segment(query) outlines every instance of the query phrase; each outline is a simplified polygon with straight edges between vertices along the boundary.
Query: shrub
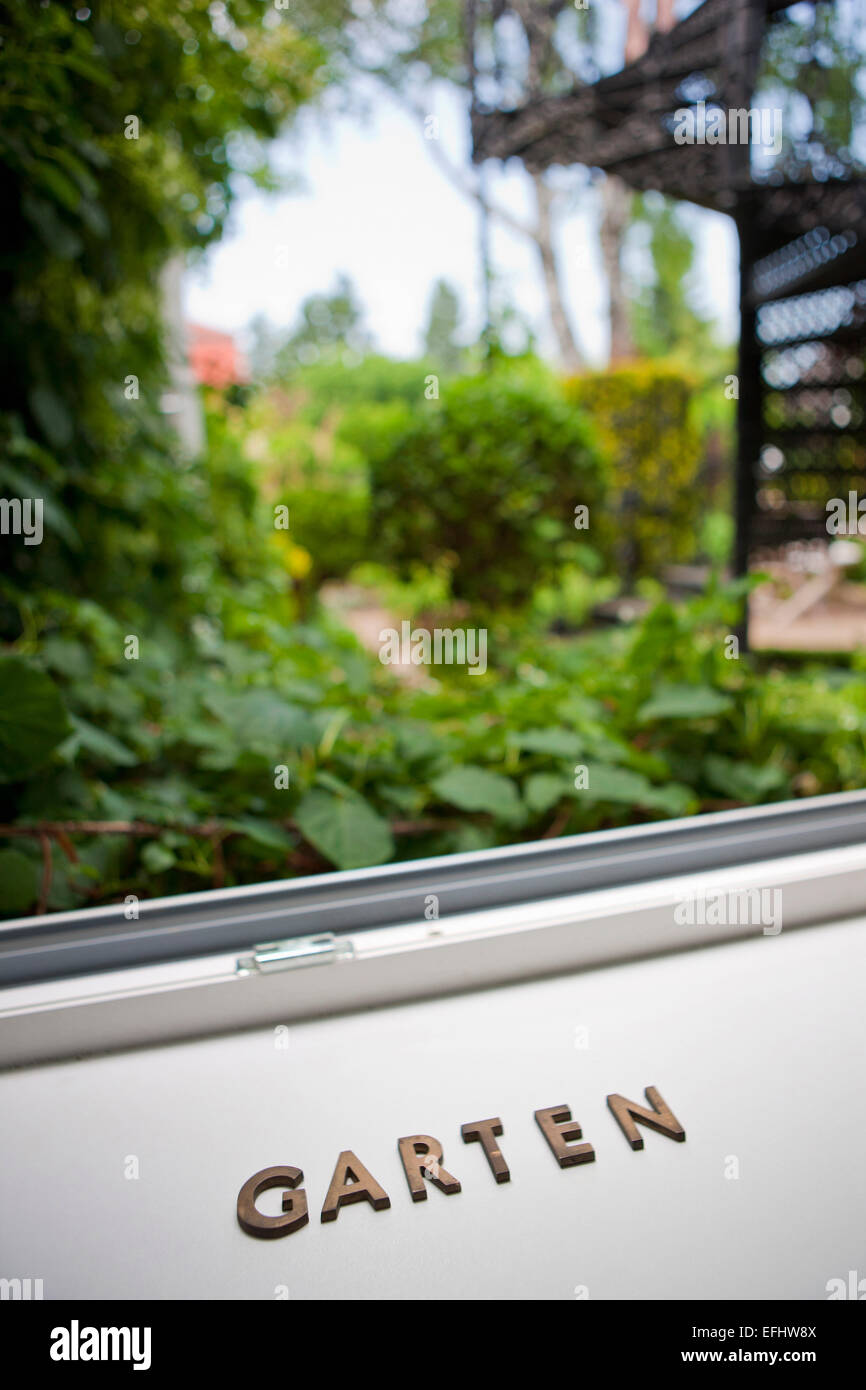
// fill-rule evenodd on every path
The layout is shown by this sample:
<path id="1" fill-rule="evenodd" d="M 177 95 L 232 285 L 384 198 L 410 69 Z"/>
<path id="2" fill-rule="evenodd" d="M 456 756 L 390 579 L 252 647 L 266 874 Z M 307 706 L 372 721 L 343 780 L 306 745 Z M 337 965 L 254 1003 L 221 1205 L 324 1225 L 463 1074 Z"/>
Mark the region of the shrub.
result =
<path id="1" fill-rule="evenodd" d="M 565 396 L 592 420 L 606 464 L 609 504 L 593 539 L 611 556 L 629 588 L 639 576 L 657 576 L 664 563 L 692 558 L 702 510 L 702 495 L 697 483 L 702 460 L 700 436 L 693 419 L 692 402 L 695 382 L 680 370 L 663 363 L 644 362 L 573 378 L 565 384 Z"/>
<path id="2" fill-rule="evenodd" d="M 287 547 L 303 547 L 309 568 L 304 577 L 310 590 L 326 579 L 344 578 L 353 567 L 368 560 L 369 493 L 366 462 L 371 440 L 378 441 L 403 427 L 413 404 L 424 403 L 425 380 L 430 365 L 371 356 L 352 366 L 327 361 L 304 367 L 258 393 L 244 417 L 237 420 L 236 434 L 246 455 L 257 462 L 264 492 L 273 504 L 282 503 L 290 508 L 291 530 L 283 536 Z"/>
<path id="3" fill-rule="evenodd" d="M 435 369 L 423 361 L 401 361 L 372 353 L 357 363 L 323 362 L 308 366 L 279 379 L 282 388 L 298 399 L 298 414 L 305 422 L 318 425 L 336 412 L 342 417 L 353 408 L 401 400 L 411 404 L 423 398 L 426 376 Z"/>
<path id="4" fill-rule="evenodd" d="M 310 582 L 315 585 L 325 579 L 344 578 L 353 567 L 368 557 L 368 496 L 364 489 L 353 487 L 339 491 L 331 487 L 306 487 L 297 491 L 292 489 L 285 495 L 290 509 L 291 539 L 308 552 L 312 563 Z"/>
<path id="5" fill-rule="evenodd" d="M 494 605 L 521 602 L 538 581 L 551 573 L 559 541 L 576 534 L 571 527 L 576 504 L 594 505 L 600 497 L 600 467 L 586 420 L 568 406 L 552 376 L 528 375 L 502 367 L 447 384 L 439 401 L 424 401 L 410 414 L 391 418 L 392 429 L 366 437 L 371 479 L 371 533 L 379 558 L 390 559 L 405 574 L 413 563 L 434 566 L 447 557 L 452 567 L 454 597 Z"/>

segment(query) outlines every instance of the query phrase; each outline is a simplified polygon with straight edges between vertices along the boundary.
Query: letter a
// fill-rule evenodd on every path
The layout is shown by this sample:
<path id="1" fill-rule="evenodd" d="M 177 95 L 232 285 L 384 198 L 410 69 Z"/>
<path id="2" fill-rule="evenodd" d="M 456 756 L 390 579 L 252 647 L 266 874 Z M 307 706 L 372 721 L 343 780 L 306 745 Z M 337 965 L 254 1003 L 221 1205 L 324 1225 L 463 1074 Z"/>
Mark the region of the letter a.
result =
<path id="1" fill-rule="evenodd" d="M 321 1222 L 335 1221 L 341 1206 L 365 1200 L 377 1211 L 390 1208 L 390 1198 L 352 1151 L 343 1151 L 339 1156 L 321 1213 Z"/>

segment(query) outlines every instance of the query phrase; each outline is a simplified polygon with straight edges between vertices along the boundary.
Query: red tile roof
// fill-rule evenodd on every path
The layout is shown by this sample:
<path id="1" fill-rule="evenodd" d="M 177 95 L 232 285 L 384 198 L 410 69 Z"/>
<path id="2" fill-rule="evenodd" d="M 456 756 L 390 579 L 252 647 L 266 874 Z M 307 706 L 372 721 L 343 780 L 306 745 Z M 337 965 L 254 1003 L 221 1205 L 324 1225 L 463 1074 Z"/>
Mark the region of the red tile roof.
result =
<path id="1" fill-rule="evenodd" d="M 233 335 L 189 322 L 186 327 L 189 362 L 196 379 L 200 384 L 222 389 L 234 384 L 243 384 L 249 381 L 249 373 L 246 361 L 238 348 Z"/>

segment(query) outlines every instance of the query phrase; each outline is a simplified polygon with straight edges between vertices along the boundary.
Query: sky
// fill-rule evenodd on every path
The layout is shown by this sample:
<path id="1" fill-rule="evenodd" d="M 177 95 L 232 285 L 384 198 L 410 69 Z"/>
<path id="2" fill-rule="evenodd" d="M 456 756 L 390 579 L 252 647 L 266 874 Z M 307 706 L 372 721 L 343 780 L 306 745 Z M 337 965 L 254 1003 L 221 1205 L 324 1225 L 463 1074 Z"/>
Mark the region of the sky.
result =
<path id="1" fill-rule="evenodd" d="M 376 93 L 369 115 L 304 116 L 291 137 L 285 137 L 276 148 L 276 163 L 292 177 L 293 191 L 269 195 L 249 186 L 242 190 L 226 234 L 186 276 L 185 305 L 187 319 L 234 333 L 245 329 L 255 315 L 264 315 L 275 329 L 289 329 L 305 297 L 331 288 L 342 271 L 351 277 L 378 350 L 405 359 L 419 352 L 434 281 L 444 277 L 457 290 L 463 310 L 462 333 L 470 341 L 482 328 L 478 214 L 474 202 L 456 189 L 434 160 L 422 126 L 383 93 Z M 579 345 L 592 363 L 604 363 L 607 352 L 606 293 L 598 251 L 596 194 L 580 193 L 577 208 L 563 220 L 557 248 L 564 274 L 568 303 Z M 735 338 L 737 327 L 737 245 L 733 224 L 724 216 L 690 207 L 698 248 L 698 306 L 718 321 L 725 341 Z M 503 296 L 533 324 L 540 351 L 552 356 L 553 346 L 535 248 L 514 233 L 494 224 L 491 249 Z M 467 162 L 466 115 L 455 93 L 442 86 L 435 94 L 440 146 L 456 163 Z M 515 215 L 531 210 L 531 189 L 520 166 L 489 165 L 489 192 Z M 626 267 L 641 273 L 639 252 Z"/>

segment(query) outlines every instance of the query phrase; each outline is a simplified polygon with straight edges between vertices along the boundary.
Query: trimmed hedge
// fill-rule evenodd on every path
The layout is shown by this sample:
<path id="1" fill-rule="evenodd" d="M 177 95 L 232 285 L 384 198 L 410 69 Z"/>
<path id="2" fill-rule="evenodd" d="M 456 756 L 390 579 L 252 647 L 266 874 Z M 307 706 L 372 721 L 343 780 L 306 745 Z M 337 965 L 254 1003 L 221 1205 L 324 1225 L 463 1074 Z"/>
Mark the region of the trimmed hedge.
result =
<path id="1" fill-rule="evenodd" d="M 557 381 L 546 374 L 502 368 L 448 383 L 438 401 L 427 401 L 367 445 L 371 482 L 371 536 L 379 558 L 395 564 L 406 575 L 413 564 L 435 565 L 445 559 L 451 567 L 454 597 L 496 606 L 522 602 L 537 582 L 552 574 L 559 542 L 574 536 L 573 519 L 576 504 L 596 505 L 602 494 L 600 458 L 585 417 L 568 406 Z"/>
<path id="2" fill-rule="evenodd" d="M 611 557 L 628 588 L 640 576 L 658 577 L 662 565 L 691 558 L 702 513 L 702 498 L 698 483 L 702 460 L 701 436 L 694 422 L 692 404 L 696 383 L 679 369 L 661 362 L 642 362 L 573 378 L 565 383 L 565 397 L 591 420 L 603 454 L 608 492 L 606 509 L 598 530 L 591 533 L 593 541 Z"/>

